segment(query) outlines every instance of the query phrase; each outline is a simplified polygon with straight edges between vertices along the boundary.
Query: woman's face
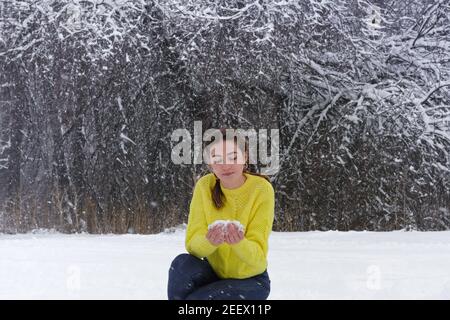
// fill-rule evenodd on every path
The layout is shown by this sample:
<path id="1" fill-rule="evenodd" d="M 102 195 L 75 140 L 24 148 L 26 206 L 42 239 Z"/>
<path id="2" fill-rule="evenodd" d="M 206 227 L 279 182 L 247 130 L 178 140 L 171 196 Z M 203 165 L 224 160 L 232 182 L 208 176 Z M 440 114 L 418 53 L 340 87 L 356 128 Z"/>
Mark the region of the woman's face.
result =
<path id="1" fill-rule="evenodd" d="M 238 179 L 242 176 L 243 170 L 246 162 L 246 158 L 244 154 L 238 146 L 237 143 L 231 140 L 224 140 L 219 142 L 211 144 L 210 155 L 210 165 L 213 171 L 220 180 L 231 181 Z"/>

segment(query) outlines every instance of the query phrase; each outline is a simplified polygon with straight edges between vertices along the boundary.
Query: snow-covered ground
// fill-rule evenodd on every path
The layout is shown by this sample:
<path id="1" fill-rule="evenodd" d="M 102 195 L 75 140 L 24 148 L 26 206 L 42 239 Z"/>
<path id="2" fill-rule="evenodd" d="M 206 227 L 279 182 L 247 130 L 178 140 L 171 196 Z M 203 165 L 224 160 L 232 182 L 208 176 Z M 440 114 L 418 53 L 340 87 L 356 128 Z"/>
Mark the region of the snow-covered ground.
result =
<path id="1" fill-rule="evenodd" d="M 272 232 L 270 242 L 268 271 L 272 282 L 272 289 L 269 299 L 385 299 L 400 298 L 405 299 L 428 298 L 450 299 L 450 232 L 393 232 L 389 233 L 361 232 L 305 232 L 286 233 Z M 171 261 L 178 254 L 184 252 L 184 230 L 180 229 L 173 233 L 163 233 L 155 235 L 67 235 L 48 233 L 17 235 L 0 235 L 0 299 L 32 298 L 55 299 L 166 299 L 167 271 Z"/>

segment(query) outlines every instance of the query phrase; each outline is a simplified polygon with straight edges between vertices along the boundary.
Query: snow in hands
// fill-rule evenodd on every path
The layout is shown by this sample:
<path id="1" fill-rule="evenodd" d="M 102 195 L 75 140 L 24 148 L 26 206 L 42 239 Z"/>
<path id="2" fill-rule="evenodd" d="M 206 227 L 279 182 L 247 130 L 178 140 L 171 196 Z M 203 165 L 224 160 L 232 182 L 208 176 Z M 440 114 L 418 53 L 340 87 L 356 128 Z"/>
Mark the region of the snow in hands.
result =
<path id="1" fill-rule="evenodd" d="M 240 232 L 244 232 L 245 227 L 238 221 L 236 220 L 216 220 L 208 226 L 208 230 L 210 230 L 216 226 L 217 225 L 223 226 L 222 227 L 223 232 L 227 232 L 227 228 L 228 224 L 233 224 L 237 227 Z"/>

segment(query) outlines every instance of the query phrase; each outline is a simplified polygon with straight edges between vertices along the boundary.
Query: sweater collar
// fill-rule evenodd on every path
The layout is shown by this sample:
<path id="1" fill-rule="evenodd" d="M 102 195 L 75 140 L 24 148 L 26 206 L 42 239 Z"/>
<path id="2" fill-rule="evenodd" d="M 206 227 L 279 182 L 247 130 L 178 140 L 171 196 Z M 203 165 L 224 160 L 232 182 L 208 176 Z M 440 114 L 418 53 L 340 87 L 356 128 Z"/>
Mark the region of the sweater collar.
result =
<path id="1" fill-rule="evenodd" d="M 249 189 L 251 182 L 251 175 L 247 173 L 242 173 L 245 175 L 246 179 L 244 183 L 240 186 L 236 188 L 230 189 L 228 189 L 224 187 L 221 185 L 222 192 L 226 195 L 235 195 L 241 193 L 246 190 Z"/>

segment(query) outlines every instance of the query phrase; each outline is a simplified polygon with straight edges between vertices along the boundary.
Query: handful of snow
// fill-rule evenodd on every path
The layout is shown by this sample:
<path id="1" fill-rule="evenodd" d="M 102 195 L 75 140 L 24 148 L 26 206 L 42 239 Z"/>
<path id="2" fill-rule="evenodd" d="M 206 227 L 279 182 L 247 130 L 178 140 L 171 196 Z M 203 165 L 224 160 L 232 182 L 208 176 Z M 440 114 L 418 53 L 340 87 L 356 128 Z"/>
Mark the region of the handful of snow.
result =
<path id="1" fill-rule="evenodd" d="M 225 231 L 226 233 L 228 224 L 234 224 L 238 229 L 240 231 L 244 232 L 244 227 L 239 221 L 235 220 L 216 220 L 208 226 L 208 231 L 217 225 L 220 225 L 224 233 Z"/>

